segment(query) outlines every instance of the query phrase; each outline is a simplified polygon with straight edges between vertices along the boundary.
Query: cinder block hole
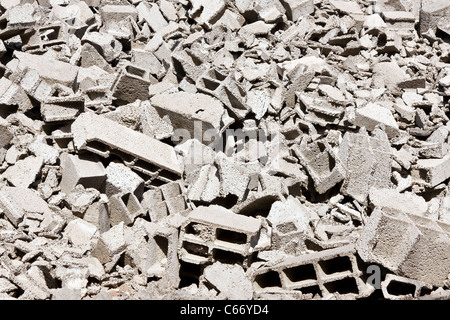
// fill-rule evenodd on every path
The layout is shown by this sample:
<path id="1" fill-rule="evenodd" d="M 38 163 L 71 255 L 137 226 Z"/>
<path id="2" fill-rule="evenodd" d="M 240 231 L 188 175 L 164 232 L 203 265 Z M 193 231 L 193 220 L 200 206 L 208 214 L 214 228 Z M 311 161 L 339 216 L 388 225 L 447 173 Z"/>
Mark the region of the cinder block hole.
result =
<path id="1" fill-rule="evenodd" d="M 225 80 L 226 78 L 226 76 L 220 73 L 216 70 L 212 70 L 214 71 L 210 73 L 211 78 L 221 81 Z"/>
<path id="2" fill-rule="evenodd" d="M 278 272 L 274 271 L 268 271 L 268 272 L 261 274 L 260 274 L 255 277 L 255 281 L 259 287 L 263 288 L 274 287 L 282 287 L 281 281 Z"/>
<path id="3" fill-rule="evenodd" d="M 212 91 L 216 90 L 220 85 L 221 84 L 217 82 L 206 78 L 202 78 L 203 82 L 205 88 Z"/>
<path id="4" fill-rule="evenodd" d="M 149 172 L 151 174 L 156 174 L 160 168 L 155 165 L 139 159 L 139 160 L 136 161 L 133 167 L 137 169 L 135 170 L 141 170 L 145 172 Z"/>
<path id="5" fill-rule="evenodd" d="M 171 181 L 175 181 L 179 179 L 181 177 L 177 174 L 166 170 L 161 170 L 161 171 L 158 176 L 159 179 L 160 177 L 167 180 L 164 182 Z"/>
<path id="6" fill-rule="evenodd" d="M 122 161 L 127 163 L 131 163 L 135 160 L 134 156 L 131 155 L 124 152 L 120 150 L 114 149 L 115 150 L 111 150 L 111 153 L 119 157 Z"/>
<path id="7" fill-rule="evenodd" d="M 194 284 L 198 285 L 199 283 L 199 278 L 201 275 L 202 271 L 202 267 L 199 265 L 194 264 L 183 261 L 180 261 L 180 267 L 179 271 L 180 281 L 179 288 L 190 286 L 188 285 Z"/>
<path id="8" fill-rule="evenodd" d="M 236 263 L 242 265 L 244 262 L 244 257 L 241 255 L 237 253 L 223 250 L 219 249 L 214 249 L 213 252 L 213 259 L 215 260 L 223 263 L 234 264 Z"/>
<path id="9" fill-rule="evenodd" d="M 140 203 L 139 202 L 132 193 L 127 193 L 122 196 L 121 199 L 129 212 L 132 214 L 139 212 L 141 209 Z"/>
<path id="10" fill-rule="evenodd" d="M 226 88 L 225 87 L 225 91 L 228 99 L 233 107 L 233 108 L 242 110 L 246 110 L 246 108 L 244 104 L 237 98 Z M 243 90 L 239 90 L 241 95 L 241 97 L 243 97 L 245 96 L 245 92 L 240 92 Z"/>
<path id="11" fill-rule="evenodd" d="M 243 233 L 233 231 L 219 228 L 217 228 L 216 231 L 216 239 L 219 240 L 237 244 L 246 244 L 247 242 L 247 235 Z"/>
<path id="12" fill-rule="evenodd" d="M 328 292 L 332 293 L 347 294 L 351 293 L 358 294 L 359 292 L 357 284 L 355 278 L 351 277 L 348 277 L 343 279 L 331 282 L 325 283 L 324 285 Z"/>
<path id="13" fill-rule="evenodd" d="M 156 244 L 155 250 L 156 248 L 157 252 L 157 256 L 161 258 L 164 258 L 168 256 L 168 250 L 169 246 L 168 239 L 162 236 L 156 235 L 155 237 L 154 235 L 154 240 Z"/>
<path id="14" fill-rule="evenodd" d="M 89 100 L 92 101 L 98 100 L 105 99 L 106 94 L 105 92 L 93 91 L 87 91 L 86 93 Z"/>
<path id="15" fill-rule="evenodd" d="M 126 72 L 132 75 L 133 75 L 143 78 L 145 74 L 145 70 L 138 68 L 134 66 L 129 65 L 125 67 L 126 71 Z"/>
<path id="16" fill-rule="evenodd" d="M 414 297 L 415 292 L 416 288 L 415 285 L 394 280 L 391 280 L 387 287 L 387 291 L 390 295 L 397 296 L 401 296 L 410 294 L 410 295 Z"/>
<path id="17" fill-rule="evenodd" d="M 285 234 L 290 232 L 297 231 L 297 228 L 293 222 L 289 222 L 281 224 L 280 224 L 276 226 L 276 228 L 280 233 Z"/>
<path id="18" fill-rule="evenodd" d="M 104 153 L 108 152 L 110 148 L 106 145 L 98 141 L 93 140 L 88 142 L 87 141 L 86 147 L 93 151 L 93 152 L 97 151 L 101 153 Z"/>
<path id="19" fill-rule="evenodd" d="M 200 223 L 192 222 L 185 227 L 185 233 L 187 234 L 191 234 L 196 236 L 200 236 L 201 238 L 205 240 L 207 239 L 211 241 L 214 239 L 214 229 L 211 227 Z"/>
<path id="20" fill-rule="evenodd" d="M 54 27 L 46 29 L 41 29 L 42 34 L 40 34 L 40 36 L 41 40 L 46 41 L 50 41 L 58 39 L 59 29 L 59 27 Z"/>
<path id="21" fill-rule="evenodd" d="M 206 246 L 184 241 L 182 245 L 183 248 L 190 254 L 191 254 L 204 257 L 208 257 L 208 247 Z"/>
<path id="22" fill-rule="evenodd" d="M 313 298 L 316 295 L 322 296 L 322 293 L 319 286 L 318 285 L 314 285 L 312 286 L 304 287 L 299 289 L 295 289 L 296 291 L 300 291 L 303 294 L 312 294 Z"/>
<path id="23" fill-rule="evenodd" d="M 424 169 L 418 169 L 419 175 L 419 177 L 422 181 L 427 182 L 428 180 L 428 170 Z"/>
<path id="24" fill-rule="evenodd" d="M 308 280 L 315 280 L 317 279 L 316 272 L 315 272 L 313 264 L 304 264 L 306 265 L 302 265 L 290 268 L 283 270 L 283 272 L 291 282 L 298 282 Z"/>
<path id="25" fill-rule="evenodd" d="M 315 251 L 322 251 L 323 249 L 320 245 L 308 239 L 305 239 L 305 245 L 308 250 Z"/>
<path id="26" fill-rule="evenodd" d="M 322 270 L 325 274 L 333 274 L 335 273 L 348 271 L 352 272 L 352 264 L 349 257 L 347 256 L 343 256 L 341 257 L 337 257 L 332 259 L 320 261 L 318 263 Z"/>

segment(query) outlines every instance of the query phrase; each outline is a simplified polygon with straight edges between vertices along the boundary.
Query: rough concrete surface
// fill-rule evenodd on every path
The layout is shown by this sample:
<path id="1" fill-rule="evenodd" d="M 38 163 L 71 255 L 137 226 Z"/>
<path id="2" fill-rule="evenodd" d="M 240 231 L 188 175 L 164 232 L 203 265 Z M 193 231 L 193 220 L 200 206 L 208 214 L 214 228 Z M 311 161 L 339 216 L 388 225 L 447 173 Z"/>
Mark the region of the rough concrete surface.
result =
<path id="1" fill-rule="evenodd" d="M 348 300 L 367 299 L 410 300 L 449 299 L 450 295 L 450 24 L 449 0 L 119 0 L 0 0 L 0 300 L 177 300 L 190 299 L 231 300 Z"/>

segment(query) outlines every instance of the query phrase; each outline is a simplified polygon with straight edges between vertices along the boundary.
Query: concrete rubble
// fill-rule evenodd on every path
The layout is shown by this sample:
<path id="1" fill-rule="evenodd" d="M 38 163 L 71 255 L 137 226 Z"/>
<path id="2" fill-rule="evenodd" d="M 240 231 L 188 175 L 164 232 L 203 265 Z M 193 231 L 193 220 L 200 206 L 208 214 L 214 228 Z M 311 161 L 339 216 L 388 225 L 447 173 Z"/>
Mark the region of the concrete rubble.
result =
<path id="1" fill-rule="evenodd" d="M 0 1 L 0 300 L 140 300 L 169 299 L 254 300 L 287 299 L 310 300 L 378 299 L 407 300 L 450 300 L 450 104 L 450 3 L 446 0 L 264 0 L 161 0 L 21 1 Z"/>

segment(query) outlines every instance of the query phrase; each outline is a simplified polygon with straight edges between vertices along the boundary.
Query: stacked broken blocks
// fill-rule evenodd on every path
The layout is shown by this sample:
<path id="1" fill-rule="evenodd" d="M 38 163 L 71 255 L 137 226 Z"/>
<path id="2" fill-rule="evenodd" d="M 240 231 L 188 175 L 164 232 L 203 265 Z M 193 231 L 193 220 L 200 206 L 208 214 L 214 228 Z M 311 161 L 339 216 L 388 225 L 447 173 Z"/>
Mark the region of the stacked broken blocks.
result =
<path id="1" fill-rule="evenodd" d="M 151 0 L 0 0 L 0 299 L 41 300 L 142 299 L 450 299 L 450 109 L 450 3 L 446 0 Z"/>

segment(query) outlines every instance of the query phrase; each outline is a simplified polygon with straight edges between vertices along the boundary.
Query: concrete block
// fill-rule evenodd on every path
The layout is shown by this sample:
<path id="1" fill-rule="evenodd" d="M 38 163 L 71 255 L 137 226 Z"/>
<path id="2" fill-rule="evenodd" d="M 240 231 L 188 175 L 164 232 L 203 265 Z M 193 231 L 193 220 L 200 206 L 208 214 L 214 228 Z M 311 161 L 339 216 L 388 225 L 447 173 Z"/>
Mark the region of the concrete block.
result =
<path id="1" fill-rule="evenodd" d="M 158 188 L 146 191 L 143 196 L 143 199 L 141 203 L 144 208 L 148 213 L 152 222 L 157 222 L 163 220 L 166 216 L 179 214 L 185 217 L 191 210 L 191 205 L 187 202 L 186 191 L 185 187 L 178 181 L 165 184 Z"/>
<path id="2" fill-rule="evenodd" d="M 65 45 L 68 41 L 68 35 L 61 23 L 55 23 L 49 25 L 27 29 L 21 34 L 22 44 L 22 51 L 26 51 L 32 54 L 36 53 L 38 54 L 43 53 L 49 48 L 53 46 Z"/>
<path id="3" fill-rule="evenodd" d="M 363 272 L 359 269 L 354 245 L 347 245 L 336 248 L 328 249 L 314 253 L 306 254 L 295 257 L 287 257 L 280 262 L 270 263 L 258 267 L 249 271 L 253 284 L 254 291 L 256 294 L 264 292 L 284 292 L 292 290 L 299 291 L 307 298 L 317 298 L 354 299 L 366 297 L 374 291 L 373 287 L 365 283 L 361 278 Z"/>
<path id="4" fill-rule="evenodd" d="M 138 216 L 144 215 L 144 210 L 136 196 L 132 193 L 128 192 L 126 193 L 116 194 L 110 197 L 109 203 L 110 215 L 110 222 L 112 226 L 114 226 L 120 223 L 124 223 L 126 225 L 131 225 Z"/>
<path id="5" fill-rule="evenodd" d="M 387 25 L 388 28 L 392 30 L 406 29 L 410 32 L 414 31 L 416 17 L 415 17 L 414 13 L 406 11 L 383 11 L 382 16 Z"/>
<path id="6" fill-rule="evenodd" d="M 450 164 L 450 155 L 446 155 L 446 156 L 440 159 L 421 159 L 417 160 L 416 164 L 412 165 L 411 170 L 411 176 L 414 182 L 418 184 L 427 186 L 432 188 L 448 179 L 450 176 L 450 172 L 448 168 Z"/>
<path id="7" fill-rule="evenodd" d="M 377 262 L 399 275 L 423 282 L 435 286 L 442 286 L 450 270 L 448 247 L 450 242 L 448 230 L 430 219 L 412 214 L 405 214 L 398 211 L 384 209 L 383 211 L 375 208 L 366 224 L 356 244 L 357 252 L 365 262 Z"/>
<path id="8" fill-rule="evenodd" d="M 129 38 L 133 35 L 133 31 L 130 23 L 127 23 L 129 18 L 136 21 L 138 17 L 138 11 L 134 6 L 130 5 L 114 5 L 108 4 L 100 7 L 100 17 L 103 23 L 103 27 L 106 32 L 118 38 Z"/>
<path id="9" fill-rule="evenodd" d="M 220 195 L 224 197 L 230 194 L 236 195 L 239 199 L 243 199 L 246 193 L 250 180 L 250 172 L 238 164 L 231 160 L 222 153 L 219 153 L 216 158 L 215 162 L 216 160 L 219 175 L 220 185 Z"/>
<path id="10" fill-rule="evenodd" d="M 414 246 L 410 251 L 403 262 L 398 269 L 398 274 L 409 278 L 424 282 L 433 286 L 439 287 L 444 285 L 448 278 L 450 271 L 450 252 L 448 249 L 450 246 L 450 234 L 448 231 L 449 226 L 445 223 L 437 224 L 434 220 L 410 214 L 409 217 L 421 234 Z"/>
<path id="11" fill-rule="evenodd" d="M 207 283 L 208 285 L 213 287 L 223 298 L 233 300 L 252 300 L 253 296 L 253 290 L 251 281 L 247 277 L 244 269 L 238 265 L 231 265 L 218 262 L 214 262 L 214 263 L 205 267 L 201 280 Z"/>
<path id="12" fill-rule="evenodd" d="M 36 192 L 31 189 L 20 187 L 6 187 L 6 186 L 0 189 L 0 207 L 3 211 L 5 215 L 16 228 L 27 214 L 31 214 L 42 215 L 46 213 L 52 214 L 52 213 L 48 205 Z"/>
<path id="13" fill-rule="evenodd" d="M 149 72 L 148 70 L 135 66 L 130 63 L 122 68 L 115 81 L 111 89 L 113 93 L 113 97 L 119 100 L 126 102 L 133 102 L 136 100 L 147 100 L 149 97 L 149 85 L 159 83 Z"/>
<path id="14" fill-rule="evenodd" d="M 233 117 L 239 119 L 243 119 L 251 109 L 246 103 L 246 92 L 238 82 L 233 79 L 232 75 L 226 75 L 217 70 L 214 69 L 205 71 L 196 81 L 196 86 L 200 91 L 211 95 L 215 97 L 223 103 Z"/>
<path id="15" fill-rule="evenodd" d="M 115 255 L 120 253 L 124 251 L 127 246 L 125 241 L 124 232 L 124 223 L 122 222 L 109 229 L 108 231 L 101 234 L 94 248 L 91 253 L 91 256 L 96 258 L 103 264 L 110 262 Z"/>
<path id="16" fill-rule="evenodd" d="M 379 124 L 383 124 L 388 135 L 388 137 L 394 137 L 399 134 L 399 128 L 397 123 L 395 119 L 390 110 L 374 103 L 370 103 L 365 106 L 361 108 L 356 108 L 356 116 L 353 122 L 356 126 L 365 127 L 369 131 L 373 131 L 375 127 Z"/>
<path id="17" fill-rule="evenodd" d="M 177 180 L 181 174 L 182 170 L 173 147 L 134 130 L 126 127 L 104 117 L 103 117 L 90 112 L 81 114 L 72 124 L 71 127 L 74 139 L 74 146 L 79 149 L 85 149 L 106 158 L 111 154 L 118 155 L 126 165 L 137 171 L 141 172 L 151 178 L 164 183 Z M 145 144 L 148 148 L 141 148 Z"/>
<path id="18" fill-rule="evenodd" d="M 110 215 L 108 203 L 105 199 L 100 198 L 100 200 L 93 203 L 87 208 L 83 215 L 83 219 L 96 227 L 100 233 L 107 232 L 110 228 Z"/>
<path id="19" fill-rule="evenodd" d="M 345 133 L 339 149 L 339 157 L 346 170 L 346 175 L 343 183 L 341 187 L 341 192 L 352 197 L 361 203 L 365 203 L 371 186 L 382 188 L 391 188 L 391 164 L 392 164 L 389 141 L 386 135 L 383 131 L 377 129 L 376 133 L 369 136 L 366 132 L 354 133 Z"/>
<path id="20" fill-rule="evenodd" d="M 261 220 L 236 214 L 225 208 L 215 205 L 211 205 L 208 207 L 200 206 L 189 213 L 186 220 L 181 227 L 178 249 L 179 260 L 193 264 L 204 264 L 213 261 L 230 262 L 234 262 L 244 266 L 250 266 L 253 250 L 257 246 L 261 227 Z"/>
<path id="21" fill-rule="evenodd" d="M 91 242 L 96 240 L 99 234 L 96 227 L 90 223 L 82 219 L 78 218 L 73 220 L 68 223 L 64 230 L 65 235 L 66 235 L 69 242 L 70 243 L 76 246 L 88 246 L 90 249 Z"/>
<path id="22" fill-rule="evenodd" d="M 123 47 L 120 41 L 116 39 L 111 35 L 107 33 L 101 32 L 88 32 L 83 36 L 81 44 L 90 43 L 104 58 L 110 64 L 114 59 L 118 58 L 122 51 Z"/>
<path id="23" fill-rule="evenodd" d="M 425 33 L 430 29 L 434 32 L 436 32 L 436 28 L 438 23 L 441 18 L 448 18 L 450 15 L 450 5 L 447 1 L 443 0 L 429 0 L 425 1 L 422 1 L 422 5 L 420 11 L 419 32 L 420 34 Z"/>
<path id="24" fill-rule="evenodd" d="M 304 138 L 300 145 L 292 148 L 299 159 L 301 164 L 305 167 L 312 179 L 313 179 L 316 191 L 321 194 L 327 191 L 335 185 L 343 180 L 346 172 L 339 160 L 335 155 L 328 143 L 319 141 L 308 144 Z"/>
<path id="25" fill-rule="evenodd" d="M 166 275 L 171 286 L 178 287 L 180 279 L 179 275 L 180 271 L 180 262 L 178 258 L 178 248 L 179 238 L 177 229 L 173 227 L 162 225 L 152 224 L 147 230 L 149 239 L 148 244 L 148 253 L 145 266 L 147 275 L 150 276 L 163 277 Z"/>
<path id="26" fill-rule="evenodd" d="M 144 180 L 137 174 L 123 164 L 119 162 L 113 162 L 112 160 L 106 168 L 106 177 L 105 192 L 108 197 L 110 197 L 115 194 L 127 192 L 132 193 L 138 198 L 142 197 L 144 190 Z"/>
<path id="27" fill-rule="evenodd" d="M 372 205 L 376 208 L 382 209 L 385 208 L 392 210 L 398 211 L 409 214 L 413 214 L 421 216 L 425 215 L 428 209 L 428 205 L 424 198 L 413 193 L 407 192 L 401 193 L 394 189 L 380 189 L 375 187 L 371 187 L 369 191 L 369 200 Z"/>
<path id="28" fill-rule="evenodd" d="M 158 112 L 161 117 L 168 116 L 174 129 L 186 129 L 190 134 L 189 138 L 211 139 L 225 130 L 234 120 L 229 117 L 221 102 L 215 98 L 204 94 L 196 94 L 184 92 L 177 92 L 170 94 L 157 94 L 150 99 L 151 104 Z"/>
<path id="29" fill-rule="evenodd" d="M 371 214 L 370 218 L 366 223 L 359 239 L 356 244 L 356 248 L 360 257 L 366 262 L 376 262 L 381 264 L 392 271 L 396 272 L 416 243 L 421 235 L 420 231 L 416 228 L 412 220 L 402 213 L 391 210 L 383 209 L 385 210 L 375 209 Z"/>
<path id="30" fill-rule="evenodd" d="M 208 29 L 210 29 L 213 23 L 219 19 L 225 10 L 226 4 L 224 0 L 214 0 L 210 1 L 204 0 L 189 0 L 192 6 L 188 11 L 189 16 L 193 18 L 197 23 Z"/>
<path id="31" fill-rule="evenodd" d="M 26 92 L 18 85 L 12 82 L 6 77 L 2 77 L 0 80 L 0 104 L 3 108 L 5 107 L 17 105 L 19 111 L 25 112 L 33 108 L 32 104 Z"/>
<path id="32" fill-rule="evenodd" d="M 2 148 L 7 147 L 10 143 L 13 137 L 13 136 L 12 132 L 7 128 L 9 128 L 9 124 L 8 121 L 7 121 L 2 118 L 0 118 L 0 148 Z"/>
<path id="33" fill-rule="evenodd" d="M 84 111 L 84 105 L 85 97 L 78 95 L 73 96 L 57 97 L 50 97 L 46 98 L 44 103 L 41 106 L 41 115 L 44 121 L 47 122 L 68 121 L 75 120 L 78 115 Z"/>
<path id="34" fill-rule="evenodd" d="M 423 282 L 399 276 L 392 274 L 387 274 L 384 281 L 381 282 L 381 289 L 383 293 L 383 297 L 390 300 L 406 300 L 420 297 L 424 291 L 433 289 L 431 286 Z"/>
<path id="35" fill-rule="evenodd" d="M 104 186 L 107 174 L 103 165 L 96 156 L 88 155 L 81 156 L 77 155 L 68 154 L 62 157 L 62 177 L 60 185 L 61 191 L 67 194 L 73 190 L 76 185 L 80 184 L 87 188 L 95 188 L 101 190 Z"/>
<path id="36" fill-rule="evenodd" d="M 136 6 L 139 21 L 145 21 L 154 32 L 158 32 L 169 25 L 167 21 L 162 14 L 157 4 L 150 3 L 142 2 Z"/>
<path id="37" fill-rule="evenodd" d="M 26 52 L 14 51 L 13 56 L 18 59 L 18 68 L 22 70 L 28 68 L 36 70 L 41 78 L 50 84 L 59 84 L 64 85 L 70 88 L 73 88 L 75 83 L 79 68 L 69 63 L 50 58 L 45 56 L 27 53 Z"/>
<path id="38" fill-rule="evenodd" d="M 2 175 L 12 186 L 18 187 L 22 187 L 26 188 L 33 184 L 36 180 L 41 171 L 43 163 L 43 158 L 41 157 L 29 156 L 24 159 L 18 160 L 14 165 L 9 167 Z"/>
<path id="39" fill-rule="evenodd" d="M 294 22 L 297 22 L 301 17 L 312 14 L 315 10 L 313 1 L 311 0 L 303 0 L 299 1 L 289 0 L 282 0 L 279 2 L 281 2 L 286 10 L 286 15 L 288 19 Z"/>

